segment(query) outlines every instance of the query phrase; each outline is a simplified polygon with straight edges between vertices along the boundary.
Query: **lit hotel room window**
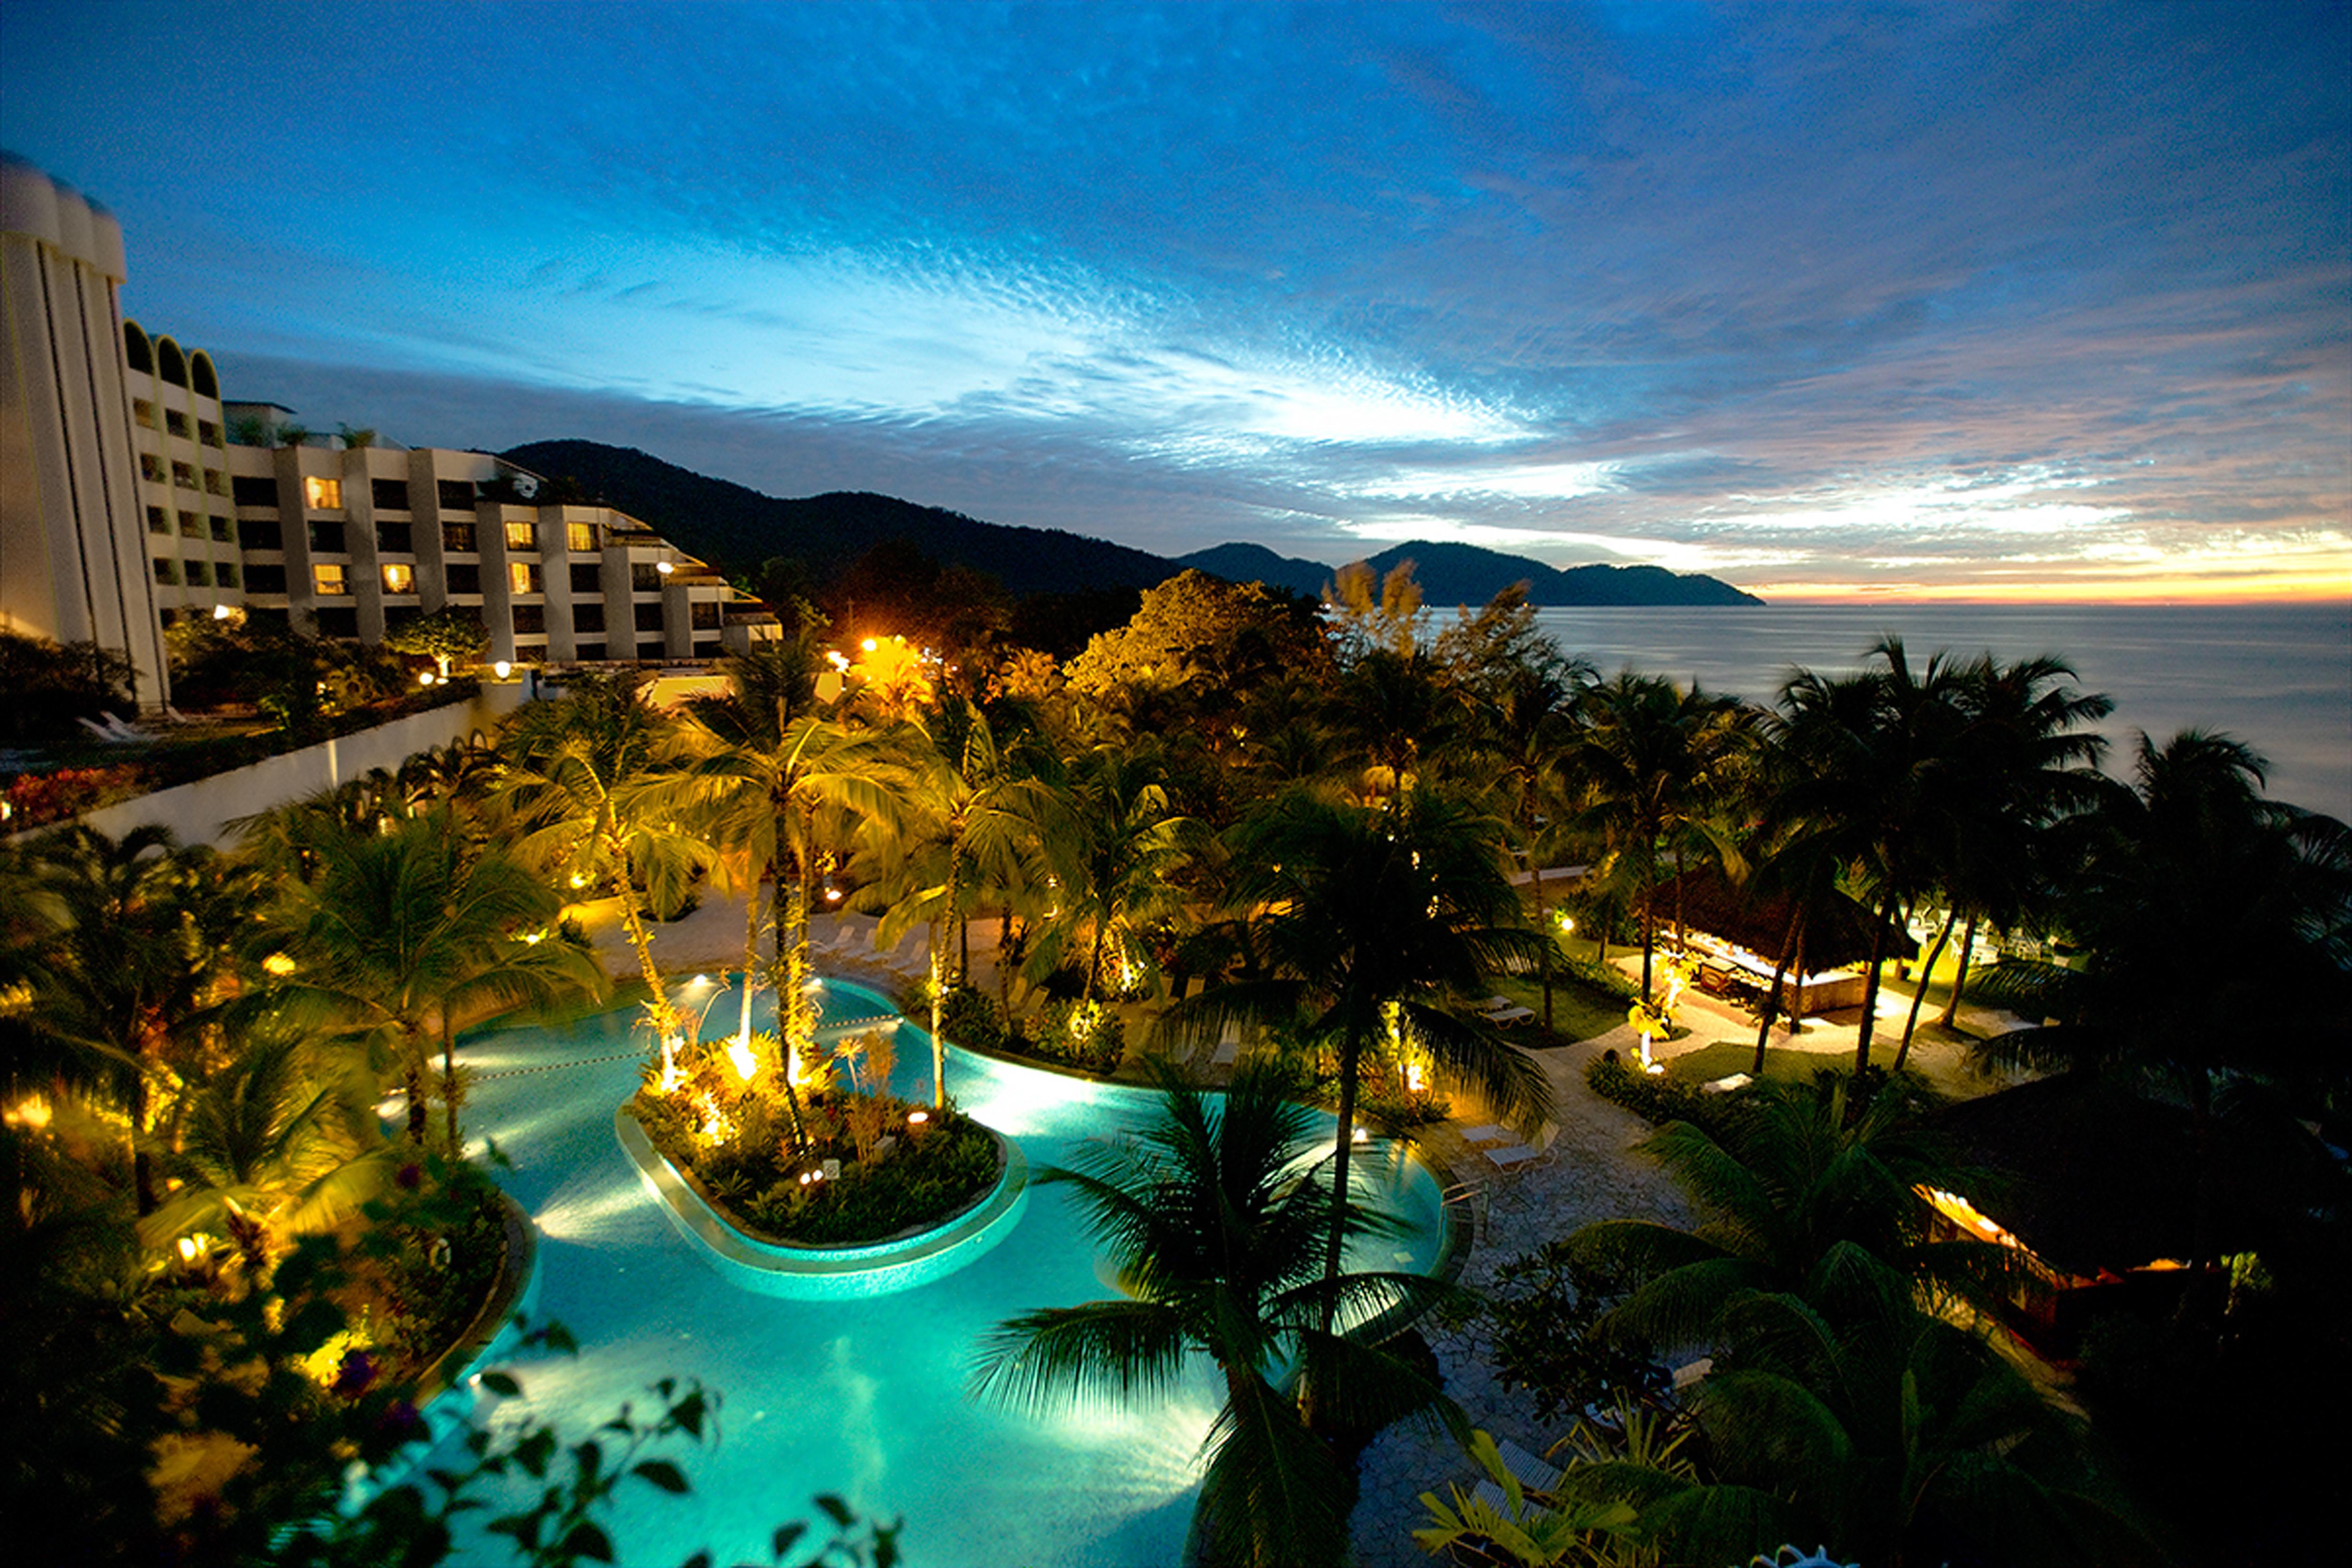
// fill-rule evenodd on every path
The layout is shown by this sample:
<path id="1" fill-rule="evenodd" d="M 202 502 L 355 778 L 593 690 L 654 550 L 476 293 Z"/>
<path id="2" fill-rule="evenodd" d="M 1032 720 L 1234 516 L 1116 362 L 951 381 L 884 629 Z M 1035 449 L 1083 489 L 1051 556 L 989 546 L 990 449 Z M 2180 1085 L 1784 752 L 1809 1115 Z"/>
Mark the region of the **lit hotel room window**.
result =
<path id="1" fill-rule="evenodd" d="M 310 508 L 319 510 L 340 510 L 342 505 L 340 479 L 317 477 L 304 477 L 305 502 Z"/>
<path id="2" fill-rule="evenodd" d="M 589 552 L 596 550 L 595 529 L 592 523 L 573 521 L 566 524 L 568 540 L 567 546 L 569 551 L 576 552 Z"/>
<path id="3" fill-rule="evenodd" d="M 404 595 L 414 591 L 414 568 L 408 564 L 386 563 L 382 568 L 384 591 L 389 594 Z"/>
<path id="4" fill-rule="evenodd" d="M 536 563 L 512 563 L 509 566 L 509 577 L 511 591 L 516 594 L 536 594 L 541 592 L 541 569 Z"/>
<path id="5" fill-rule="evenodd" d="M 349 592 L 344 574 L 344 567 L 339 564 L 318 564 L 313 567 L 315 592 L 320 595 L 341 595 Z"/>
<path id="6" fill-rule="evenodd" d="M 505 524 L 506 542 L 509 548 L 514 550 L 529 550 L 537 548 L 537 532 L 535 521 L 509 521 Z"/>

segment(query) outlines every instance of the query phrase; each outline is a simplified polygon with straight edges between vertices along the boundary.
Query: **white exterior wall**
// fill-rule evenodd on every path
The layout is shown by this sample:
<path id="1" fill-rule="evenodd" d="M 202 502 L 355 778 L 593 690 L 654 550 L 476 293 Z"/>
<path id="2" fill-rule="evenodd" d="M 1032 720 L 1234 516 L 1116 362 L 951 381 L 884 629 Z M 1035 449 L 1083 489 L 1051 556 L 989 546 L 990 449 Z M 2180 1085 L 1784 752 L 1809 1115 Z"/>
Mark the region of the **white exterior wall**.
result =
<path id="1" fill-rule="evenodd" d="M 119 289 L 125 275 L 121 229 L 112 217 L 22 163 L 0 163 L 0 628 L 65 642 L 93 641 L 129 656 L 140 704 L 152 709 L 168 700 L 168 679 L 150 575 L 124 374 Z"/>

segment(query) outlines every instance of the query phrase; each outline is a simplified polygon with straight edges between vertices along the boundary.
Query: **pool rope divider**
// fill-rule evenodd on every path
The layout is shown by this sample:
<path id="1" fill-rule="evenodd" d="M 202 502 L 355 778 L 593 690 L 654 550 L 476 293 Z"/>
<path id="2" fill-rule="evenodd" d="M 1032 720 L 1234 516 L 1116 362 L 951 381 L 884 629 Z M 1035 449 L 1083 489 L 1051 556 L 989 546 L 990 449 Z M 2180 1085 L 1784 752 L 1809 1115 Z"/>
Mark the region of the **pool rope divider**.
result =
<path id="1" fill-rule="evenodd" d="M 862 1245 L 817 1246 L 763 1240 L 748 1234 L 719 1213 L 691 1181 L 657 1150 L 625 1105 L 614 1110 L 615 1139 L 674 1226 L 706 1262 L 732 1283 L 754 1293 L 792 1300 L 837 1300 L 873 1297 L 915 1288 L 959 1270 L 1004 1240 L 1027 1208 L 1028 1163 L 1017 1142 L 989 1128 L 1001 1155 L 998 1178 L 985 1196 L 932 1227 Z"/>

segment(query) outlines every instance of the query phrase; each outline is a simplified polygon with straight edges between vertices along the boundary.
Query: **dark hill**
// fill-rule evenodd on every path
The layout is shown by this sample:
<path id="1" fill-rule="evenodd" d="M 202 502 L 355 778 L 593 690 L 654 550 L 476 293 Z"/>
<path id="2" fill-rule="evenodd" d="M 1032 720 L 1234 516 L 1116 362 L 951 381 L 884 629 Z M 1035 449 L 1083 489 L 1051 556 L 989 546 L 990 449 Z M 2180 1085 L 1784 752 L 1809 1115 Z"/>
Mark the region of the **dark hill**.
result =
<path id="1" fill-rule="evenodd" d="M 501 454 L 506 459 L 639 519 L 683 549 L 724 568 L 751 574 L 772 556 L 799 557 L 821 578 L 832 578 L 878 542 L 903 539 L 942 564 L 964 566 L 993 574 L 1016 595 L 1153 586 L 1180 569 L 1156 555 L 1065 531 L 988 523 L 952 511 L 866 492 L 835 492 L 803 499 L 780 499 L 693 472 L 639 451 L 576 439 L 530 443 Z"/>
<path id="2" fill-rule="evenodd" d="M 750 575 L 773 556 L 798 558 L 820 579 L 832 579 L 879 542 L 903 540 L 934 561 L 992 574 L 1017 595 L 1150 587 L 1189 565 L 1234 581 L 1260 581 L 1312 596 L 1331 578 L 1331 568 L 1244 543 L 1226 543 L 1171 561 L 1129 547 L 1062 531 L 989 523 L 957 512 L 866 492 L 834 492 L 798 500 L 776 498 L 688 470 L 638 450 L 582 440 L 554 440 L 518 446 L 501 456 L 585 499 L 595 500 L 638 518 L 685 550 L 728 570 Z M 1761 602 L 1710 576 L 1676 574 L 1657 567 L 1589 565 L 1564 569 L 1473 546 L 1424 542 L 1395 546 L 1369 559 L 1381 572 L 1409 557 L 1432 606 L 1483 604 L 1516 582 L 1530 583 L 1530 602 L 1539 605 L 1665 605 L 1754 604 Z"/>
<path id="3" fill-rule="evenodd" d="M 1407 558 L 1414 562 L 1425 603 L 1434 607 L 1483 605 L 1514 583 L 1528 582 L 1531 605 L 1549 606 L 1756 605 L 1763 602 L 1719 580 L 1701 574 L 1677 574 L 1654 566 L 1580 565 L 1563 569 L 1477 547 L 1453 543 L 1414 542 L 1392 547 L 1369 558 L 1369 565 L 1384 574 Z M 1318 595 L 1333 575 L 1332 569 L 1317 562 L 1282 556 L 1259 545 L 1231 542 L 1181 557 L 1177 563 L 1235 580 L 1255 580 L 1303 593 Z"/>

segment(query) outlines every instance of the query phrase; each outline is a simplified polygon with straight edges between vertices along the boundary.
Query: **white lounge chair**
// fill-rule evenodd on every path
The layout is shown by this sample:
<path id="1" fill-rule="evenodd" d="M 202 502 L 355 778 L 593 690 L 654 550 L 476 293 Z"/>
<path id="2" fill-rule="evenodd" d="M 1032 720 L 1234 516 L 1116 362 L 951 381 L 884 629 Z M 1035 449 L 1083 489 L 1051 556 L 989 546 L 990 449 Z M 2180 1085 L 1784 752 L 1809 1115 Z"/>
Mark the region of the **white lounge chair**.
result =
<path id="1" fill-rule="evenodd" d="M 1497 1452 L 1507 1470 L 1525 1488 L 1550 1493 L 1559 1484 L 1564 1472 L 1510 1439 L 1497 1439 Z"/>
<path id="2" fill-rule="evenodd" d="M 1465 1140 L 1474 1142 L 1516 1140 L 1515 1134 L 1507 1128 L 1498 1124 L 1485 1124 L 1480 1126 L 1465 1129 L 1463 1135 Z"/>
<path id="3" fill-rule="evenodd" d="M 1539 1151 L 1523 1143 L 1514 1142 L 1493 1147 L 1482 1147 L 1480 1151 L 1489 1162 L 1499 1167 L 1509 1167 L 1538 1157 Z"/>
<path id="4" fill-rule="evenodd" d="M 1523 1005 L 1515 1005 L 1495 1010 L 1483 1015 L 1487 1022 L 1499 1026 L 1509 1026 L 1534 1019 L 1538 1016 L 1534 1010 Z"/>

